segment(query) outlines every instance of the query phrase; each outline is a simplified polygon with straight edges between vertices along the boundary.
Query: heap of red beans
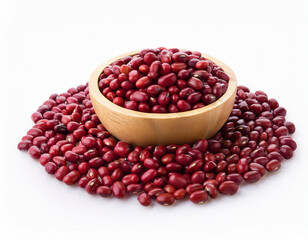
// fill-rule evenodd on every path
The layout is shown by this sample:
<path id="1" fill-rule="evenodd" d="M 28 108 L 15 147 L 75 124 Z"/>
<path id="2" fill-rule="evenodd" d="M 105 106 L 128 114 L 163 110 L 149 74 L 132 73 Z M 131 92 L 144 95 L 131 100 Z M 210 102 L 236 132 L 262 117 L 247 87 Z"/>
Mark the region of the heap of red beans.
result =
<path id="1" fill-rule="evenodd" d="M 202 57 L 200 52 L 194 51 L 181 51 L 175 48 L 169 49 L 161 48 L 149 49 L 142 50 L 139 54 L 132 56 L 126 56 L 114 62 L 103 71 L 99 78 L 99 86 L 100 90 L 105 97 L 114 103 L 125 108 L 142 112 L 163 113 L 172 113 L 186 111 L 203 107 L 212 103 L 222 96 L 226 92 L 228 85 L 229 77 L 221 68 L 211 61 Z"/>
<path id="2" fill-rule="evenodd" d="M 208 200 L 217 198 L 219 193 L 226 195 L 232 195 L 237 192 L 239 186 L 242 182 L 251 183 L 257 182 L 268 172 L 273 172 L 279 169 L 284 159 L 289 159 L 293 156 L 293 152 L 297 147 L 296 142 L 288 135 L 295 132 L 295 125 L 285 119 L 287 109 L 280 107 L 276 99 L 269 99 L 263 91 L 250 92 L 248 88 L 243 86 L 238 86 L 237 96 L 230 116 L 225 124 L 219 132 L 209 140 L 201 139 L 193 145 L 184 144 L 180 146 L 172 144 L 167 146 L 134 147 L 113 137 L 100 122 L 92 107 L 87 85 L 71 89 L 59 95 L 54 94 L 38 108 L 36 112 L 31 115 L 35 124 L 27 133 L 18 144 L 19 150 L 26 150 L 35 159 L 39 159 L 40 164 L 44 166 L 47 173 L 55 175 L 56 179 L 68 185 L 77 184 L 91 194 L 97 194 L 103 197 L 113 196 L 117 198 L 123 198 L 128 194 L 138 194 L 138 201 L 144 206 L 150 205 L 153 198 L 161 205 L 171 205 L 177 200 L 184 199 L 187 195 L 193 203 L 202 203 Z"/>

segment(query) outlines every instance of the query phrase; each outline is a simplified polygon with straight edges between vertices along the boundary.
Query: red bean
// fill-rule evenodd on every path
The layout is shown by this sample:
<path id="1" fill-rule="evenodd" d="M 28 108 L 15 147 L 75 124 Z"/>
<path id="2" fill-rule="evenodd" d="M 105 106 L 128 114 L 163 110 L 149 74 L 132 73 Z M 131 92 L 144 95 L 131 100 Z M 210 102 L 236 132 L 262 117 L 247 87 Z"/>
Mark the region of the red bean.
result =
<path id="1" fill-rule="evenodd" d="M 161 64 L 161 62 L 159 61 L 155 61 L 151 64 L 149 72 L 147 76 L 152 79 L 157 79 L 159 75 L 159 71 Z"/>
<path id="2" fill-rule="evenodd" d="M 261 177 L 265 175 L 266 171 L 266 169 L 260 164 L 253 162 L 249 164 L 249 170 L 256 171 L 261 175 Z"/>
<path id="3" fill-rule="evenodd" d="M 280 162 L 279 161 L 274 159 L 274 160 L 269 161 L 266 165 L 266 168 L 268 172 L 273 172 L 279 170 L 279 169 L 281 166 Z"/>
<path id="4" fill-rule="evenodd" d="M 200 170 L 202 168 L 203 164 L 203 163 L 202 159 L 198 159 L 194 161 L 186 168 L 186 172 L 191 173 L 193 173 Z"/>
<path id="5" fill-rule="evenodd" d="M 163 76 L 158 79 L 158 85 L 160 85 L 162 87 L 167 87 L 171 86 L 175 84 L 177 79 L 176 75 L 174 73 L 170 73 L 168 74 Z"/>
<path id="6" fill-rule="evenodd" d="M 31 156 L 32 158 L 36 159 L 40 158 L 41 154 L 41 150 L 36 146 L 31 146 L 30 148 L 29 146 L 28 152 Z"/>
<path id="7" fill-rule="evenodd" d="M 193 159 L 190 155 L 186 154 L 178 154 L 175 159 L 176 161 L 177 162 L 182 165 L 186 166 L 190 164 L 193 160 Z"/>
<path id="8" fill-rule="evenodd" d="M 163 93 L 162 91 L 158 97 L 158 103 L 162 106 L 167 106 L 170 102 L 171 99 L 170 96 L 169 92 L 165 91 L 163 91 Z"/>
<path id="9" fill-rule="evenodd" d="M 97 186 L 96 192 L 97 194 L 103 197 L 106 197 L 111 196 L 112 191 L 111 190 L 109 187 L 105 186 L 99 186 L 98 188 Z"/>
<path id="10" fill-rule="evenodd" d="M 143 186 L 140 184 L 131 184 L 126 187 L 128 193 L 137 193 L 142 191 L 143 190 Z"/>
<path id="11" fill-rule="evenodd" d="M 296 129 L 294 124 L 291 122 L 288 121 L 284 123 L 284 126 L 287 127 L 289 133 L 292 134 L 294 133 Z"/>
<path id="12" fill-rule="evenodd" d="M 54 174 L 56 172 L 57 168 L 58 168 L 56 164 L 52 162 L 49 162 L 45 164 L 45 171 L 49 174 Z"/>
<path id="13" fill-rule="evenodd" d="M 60 167 L 60 168 L 56 170 L 55 175 L 56 178 L 60 181 L 62 181 L 64 177 L 68 174 L 70 170 L 69 169 L 67 166 L 64 166 Z"/>
<path id="14" fill-rule="evenodd" d="M 29 140 L 23 140 L 19 142 L 17 147 L 18 147 L 19 150 L 27 150 L 32 146 L 32 142 Z"/>
<path id="15" fill-rule="evenodd" d="M 202 171 L 197 171 L 193 173 L 191 177 L 191 182 L 194 183 L 201 183 L 199 184 L 203 183 L 206 178 L 206 174 Z"/>
<path id="16" fill-rule="evenodd" d="M 125 185 L 129 185 L 134 183 L 138 183 L 139 181 L 139 176 L 135 174 L 129 174 L 125 176 L 124 176 L 122 180 L 122 181 Z"/>
<path id="17" fill-rule="evenodd" d="M 279 150 L 280 154 L 286 159 L 288 159 L 292 158 L 293 154 L 293 152 L 292 148 L 287 145 L 282 145 Z"/>
<path id="18" fill-rule="evenodd" d="M 128 143 L 121 141 L 119 141 L 114 148 L 114 152 L 121 157 L 127 157 L 130 152 L 130 147 Z"/>
<path id="19" fill-rule="evenodd" d="M 205 153 L 206 149 L 207 151 L 208 143 L 206 139 L 202 139 L 198 141 L 194 144 L 193 149 L 199 150 L 200 152 Z"/>
<path id="20" fill-rule="evenodd" d="M 144 206 L 149 206 L 151 204 L 151 200 L 150 196 L 146 193 L 142 193 L 137 197 L 139 198 L 137 198 L 140 204 Z"/>
<path id="21" fill-rule="evenodd" d="M 147 183 L 154 179 L 157 175 L 157 170 L 155 169 L 150 169 L 148 170 L 141 175 L 141 180 L 143 183 Z"/>
<path id="22" fill-rule="evenodd" d="M 140 74 L 137 70 L 133 70 L 129 72 L 128 77 L 129 81 L 134 82 L 132 83 L 138 82 L 136 81 L 140 78 Z"/>
<path id="23" fill-rule="evenodd" d="M 200 91 L 201 90 L 203 86 L 203 82 L 199 79 L 194 77 L 192 77 L 188 80 L 187 84 L 188 82 L 188 86 L 198 91 Z"/>
<path id="24" fill-rule="evenodd" d="M 164 189 L 164 191 L 172 194 L 173 193 L 176 191 L 176 188 L 169 184 L 165 185 L 163 189 Z"/>
<path id="25" fill-rule="evenodd" d="M 296 150 L 297 146 L 296 142 L 291 138 L 283 137 L 285 138 L 282 138 L 279 140 L 281 145 L 286 145 L 290 147 L 293 151 Z"/>
<path id="26" fill-rule="evenodd" d="M 72 185 L 77 182 L 80 178 L 80 173 L 78 171 L 74 170 L 75 171 L 72 171 L 66 175 L 64 176 L 63 181 L 64 183 L 68 185 Z"/>
<path id="27" fill-rule="evenodd" d="M 113 183 L 112 188 L 112 192 L 114 196 L 115 197 L 120 199 L 125 197 L 126 191 L 125 185 L 120 181 L 117 181 Z"/>
<path id="28" fill-rule="evenodd" d="M 165 192 L 162 188 L 158 187 L 156 187 L 152 188 L 152 189 L 148 191 L 148 195 L 153 198 L 158 196 L 160 194 Z"/>
<path id="29" fill-rule="evenodd" d="M 191 201 L 196 204 L 200 204 L 206 202 L 208 198 L 208 193 L 206 191 L 202 190 L 197 190 L 199 191 L 196 191 L 190 194 L 190 201 Z"/>
<path id="30" fill-rule="evenodd" d="M 180 100 L 177 102 L 177 106 L 179 110 L 180 108 L 180 111 L 187 111 L 191 109 L 191 105 L 185 100 Z"/>
<path id="31" fill-rule="evenodd" d="M 242 183 L 243 179 L 242 175 L 238 173 L 231 173 L 227 175 L 225 179 L 231 181 L 235 182 L 238 186 L 239 185 Z"/>
<path id="32" fill-rule="evenodd" d="M 185 189 L 188 194 L 190 195 L 194 192 L 198 190 L 202 190 L 203 188 L 203 186 L 201 184 L 197 183 L 192 183 L 194 184 L 190 184 L 185 188 L 187 189 Z"/>
<path id="33" fill-rule="evenodd" d="M 98 178 L 97 178 L 90 180 L 86 185 L 85 187 L 86 191 L 90 194 L 94 194 L 96 193 L 96 189 L 101 185 L 100 180 L 99 182 Z"/>
<path id="34" fill-rule="evenodd" d="M 237 172 L 241 174 L 243 174 L 247 172 L 248 170 L 248 162 L 247 158 L 242 158 L 238 161 L 237 168 Z"/>
<path id="35" fill-rule="evenodd" d="M 185 188 L 188 184 L 188 180 L 182 175 L 175 173 L 173 174 L 169 177 L 169 184 L 170 184 L 176 188 L 177 189 L 181 188 Z"/>
<path id="36" fill-rule="evenodd" d="M 157 203 L 161 204 L 162 205 L 166 206 L 170 205 L 174 203 L 175 199 L 172 194 L 168 193 L 160 193 L 157 197 L 156 199 Z"/>
<path id="37" fill-rule="evenodd" d="M 75 153 L 72 151 L 66 151 L 64 155 L 66 160 L 73 163 L 77 163 L 79 160 L 79 155 Z"/>
<path id="38" fill-rule="evenodd" d="M 218 196 L 218 191 L 217 189 L 213 184 L 209 183 L 207 185 L 206 183 L 205 190 L 212 199 L 216 199 Z"/>
<path id="39" fill-rule="evenodd" d="M 286 109 L 280 107 L 276 100 L 268 99 L 264 92 L 251 93 L 247 88 L 239 87 L 232 112 L 222 129 L 210 139 L 197 141 L 193 146 L 186 144 L 180 146 L 176 145 L 139 147 L 132 148 L 129 144 L 117 140 L 104 128 L 94 111 L 90 99 L 88 86 L 69 89 L 67 93 L 53 96 L 41 106 L 33 117 L 36 123 L 17 147 L 26 150 L 35 158 L 39 158 L 46 171 L 70 185 L 78 181 L 78 185 L 92 194 L 96 193 L 102 196 L 110 196 L 113 190 L 118 190 L 117 197 L 124 197 L 126 192 L 133 193 L 145 191 L 150 196 L 154 197 L 163 194 L 171 194 L 173 199 L 183 199 L 187 193 L 197 202 L 195 195 L 217 197 L 218 191 L 224 194 L 234 194 L 243 180 L 242 173 L 246 182 L 254 182 L 260 179 L 265 173 L 277 170 L 284 158 L 291 158 L 297 146 L 295 141 L 287 135 L 295 132 L 295 125 L 285 120 Z M 194 110 L 197 105 L 202 107 L 214 100 L 226 91 L 227 86 L 220 68 L 210 61 L 188 51 L 183 52 L 189 56 L 184 62 L 178 49 L 166 50 L 160 48 L 158 50 L 150 51 L 138 56 L 124 58 L 113 63 L 99 76 L 99 88 L 106 97 L 121 106 L 145 112 L 172 112 L 183 111 L 176 105 L 185 100 Z M 160 78 L 171 73 L 175 74 L 175 80 L 170 87 L 154 85 Z M 144 102 L 131 101 L 136 91 L 146 95 L 148 99 Z M 179 52 L 176 63 L 172 56 Z M 156 62 L 156 70 L 150 67 Z M 164 204 L 169 201 L 161 200 Z"/>
<path id="40" fill-rule="evenodd" d="M 227 195 L 234 195 L 238 190 L 238 186 L 235 182 L 231 181 L 225 181 L 223 182 L 219 185 L 218 191 L 222 194 Z"/>
<path id="41" fill-rule="evenodd" d="M 259 172 L 255 171 L 249 171 L 247 172 L 243 175 L 244 179 L 247 183 L 252 183 L 256 182 L 261 179 L 261 174 Z"/>
<path id="42" fill-rule="evenodd" d="M 84 188 L 85 188 L 87 184 L 90 180 L 89 178 L 85 176 L 86 177 L 81 177 L 78 182 L 79 187 Z"/>

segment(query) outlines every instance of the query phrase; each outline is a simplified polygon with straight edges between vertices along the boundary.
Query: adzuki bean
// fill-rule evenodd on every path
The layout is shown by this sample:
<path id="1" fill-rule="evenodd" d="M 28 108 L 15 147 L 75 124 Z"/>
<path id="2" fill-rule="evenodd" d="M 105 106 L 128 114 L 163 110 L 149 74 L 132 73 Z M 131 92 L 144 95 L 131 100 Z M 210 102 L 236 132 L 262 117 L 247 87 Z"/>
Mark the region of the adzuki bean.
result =
<path id="1" fill-rule="evenodd" d="M 134 56 L 127 56 L 128 61 L 118 60 L 114 62 L 103 71 L 100 75 L 98 84 L 101 92 L 107 99 L 120 106 L 131 110 L 156 113 L 171 113 L 200 108 L 212 103 L 221 97 L 226 91 L 228 86 L 229 76 L 218 66 L 212 61 L 201 56 L 201 54 L 196 55 L 189 51 L 181 51 L 177 49 L 175 53 L 173 49 L 160 48 L 150 52 L 143 50 Z M 40 110 L 31 116 L 37 123 L 41 118 L 46 118 L 45 114 L 52 115 L 48 112 L 43 113 L 50 109 L 44 105 Z M 72 132 L 79 125 L 70 123 L 67 130 Z M 256 104 L 253 108 L 255 112 L 259 113 L 262 108 L 261 104 Z M 61 98 L 60 97 L 55 100 L 62 104 L 66 101 L 65 97 Z M 67 129 L 58 127 L 61 132 Z M 69 122 L 72 118 L 68 118 L 65 122 Z M 67 97 L 71 101 L 72 97 Z M 74 103 L 78 103 L 77 99 Z"/>
<path id="2" fill-rule="evenodd" d="M 237 96 L 230 116 L 221 130 L 208 140 L 202 139 L 191 145 L 186 144 L 179 146 L 174 144 L 163 146 L 134 147 L 113 137 L 100 122 L 92 107 L 87 85 L 81 85 L 60 95 L 54 94 L 31 116 L 35 124 L 22 139 L 17 147 L 21 150 L 25 150 L 44 167 L 48 174 L 54 174 L 56 178 L 68 185 L 77 184 L 89 193 L 107 197 L 112 195 L 117 198 L 124 198 L 127 193 L 133 194 L 138 193 L 138 201 L 144 206 L 151 204 L 151 197 L 156 199 L 159 204 L 170 205 L 188 195 L 190 200 L 195 203 L 205 202 L 209 198 L 216 199 L 219 194 L 234 195 L 243 181 L 250 183 L 256 182 L 267 173 L 279 170 L 283 160 L 291 158 L 297 147 L 296 143 L 289 135 L 295 132 L 294 124 L 285 120 L 286 110 L 274 99 L 269 99 L 262 90 L 252 94 L 247 87 L 238 86 Z M 117 97 L 128 100 L 123 106 L 130 104 L 131 108 L 151 112 L 168 112 L 168 105 L 172 104 L 177 112 L 189 105 L 193 108 L 209 94 L 220 94 L 221 89 L 216 86 L 214 93 L 212 88 L 227 77 L 213 63 L 201 57 L 199 53 L 182 52 L 176 49 L 160 49 L 148 49 L 138 56 L 128 57 L 114 63 L 102 73 L 100 83 L 104 93 L 113 99 Z M 199 93 L 200 81 L 205 83 Z M 207 70 L 217 74 L 212 77 Z M 147 99 L 151 102 L 142 102 Z"/>

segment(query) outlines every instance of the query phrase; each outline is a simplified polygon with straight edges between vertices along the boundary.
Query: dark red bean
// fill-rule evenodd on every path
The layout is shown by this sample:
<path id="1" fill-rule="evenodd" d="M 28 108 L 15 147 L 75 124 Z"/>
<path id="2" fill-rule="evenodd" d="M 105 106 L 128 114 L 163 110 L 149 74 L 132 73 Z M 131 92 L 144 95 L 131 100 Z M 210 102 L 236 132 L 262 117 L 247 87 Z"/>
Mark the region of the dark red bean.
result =
<path id="1" fill-rule="evenodd" d="M 151 204 L 151 200 L 150 196 L 146 193 L 142 193 L 137 197 L 139 198 L 137 198 L 140 204 L 144 206 L 149 206 Z"/>
<path id="2" fill-rule="evenodd" d="M 158 85 L 160 85 L 162 87 L 167 87 L 171 86 L 175 84 L 177 79 L 176 75 L 174 73 L 170 73 L 168 74 L 163 76 L 158 79 Z"/>
<path id="3" fill-rule="evenodd" d="M 148 95 L 145 93 L 140 91 L 136 91 L 131 95 L 130 99 L 133 101 L 140 102 L 146 102 L 148 99 Z"/>
<path id="4" fill-rule="evenodd" d="M 238 190 L 238 186 L 235 182 L 231 181 L 225 181 L 223 182 L 219 185 L 218 190 L 221 194 L 228 195 L 234 195 Z"/>
<path id="5" fill-rule="evenodd" d="M 190 195 L 194 192 L 200 190 L 204 189 L 203 188 L 203 186 L 201 184 L 197 183 L 192 183 L 194 184 L 189 184 L 185 189 L 188 194 Z"/>
<path id="6" fill-rule="evenodd" d="M 58 168 L 56 164 L 52 162 L 49 162 L 45 164 L 45 171 L 49 174 L 54 174 Z"/>
<path id="7" fill-rule="evenodd" d="M 122 157 L 127 157 L 130 152 L 130 147 L 128 143 L 121 141 L 119 141 L 114 148 L 114 152 L 119 156 Z"/>
<path id="8" fill-rule="evenodd" d="M 159 61 L 155 61 L 150 65 L 150 69 L 149 72 L 147 76 L 152 79 L 157 79 L 159 75 L 159 71 L 161 64 L 161 62 Z"/>
<path id="9" fill-rule="evenodd" d="M 293 154 L 293 151 L 291 147 L 287 145 L 282 145 L 279 150 L 280 154 L 286 159 L 288 159 L 292 158 Z"/>
<path id="10" fill-rule="evenodd" d="M 98 186 L 96 190 L 96 193 L 101 196 L 104 197 L 112 196 L 111 195 L 112 191 L 111 191 L 110 187 L 104 186 Z"/>
<path id="11" fill-rule="evenodd" d="M 243 175 L 244 179 L 247 183 L 252 183 L 256 182 L 261 179 L 261 174 L 259 172 L 255 171 L 249 171 L 247 172 Z"/>
<path id="12" fill-rule="evenodd" d="M 296 142 L 291 138 L 285 137 L 280 139 L 279 140 L 280 144 L 282 145 L 286 145 L 290 147 L 293 151 L 296 150 L 297 146 Z"/>
<path id="13" fill-rule="evenodd" d="M 249 164 L 249 170 L 256 171 L 261 175 L 261 177 L 265 175 L 266 171 L 266 169 L 260 164 L 253 162 Z"/>
<path id="14" fill-rule="evenodd" d="M 39 159 L 41 155 L 41 150 L 36 146 L 31 146 L 30 148 L 29 146 L 28 152 L 31 156 L 31 157 L 35 159 Z"/>
<path id="15" fill-rule="evenodd" d="M 112 192 L 114 196 L 115 197 L 120 199 L 125 197 L 126 191 L 125 185 L 120 181 L 117 181 L 113 183 L 112 188 Z"/>
<path id="16" fill-rule="evenodd" d="M 133 183 L 138 183 L 139 181 L 139 176 L 135 174 L 127 174 L 129 175 L 125 175 L 122 180 L 122 182 L 126 185 L 135 184 Z"/>
<path id="17" fill-rule="evenodd" d="M 170 205 L 174 203 L 175 199 L 173 195 L 169 193 L 162 193 L 158 195 L 156 199 L 157 203 L 158 203 L 162 205 L 166 206 Z"/>
<path id="18" fill-rule="evenodd" d="M 225 179 L 231 181 L 235 182 L 238 186 L 239 185 L 242 183 L 243 179 L 242 175 L 238 173 L 231 173 L 227 175 Z"/>
<path id="19" fill-rule="evenodd" d="M 269 161 L 266 165 L 266 170 L 269 172 L 273 172 L 279 170 L 279 169 L 281 166 L 281 165 L 280 161 L 274 159 L 274 160 Z"/>
<path id="20" fill-rule="evenodd" d="M 177 106 L 180 111 L 187 111 L 191 109 L 191 105 L 185 100 L 180 100 L 177 102 Z"/>
<path id="21" fill-rule="evenodd" d="M 194 183 L 200 183 L 200 184 L 204 182 L 206 178 L 206 173 L 205 173 L 202 171 L 197 171 L 193 173 L 191 177 L 191 182 Z"/>
<path id="22" fill-rule="evenodd" d="M 19 142 L 17 147 L 18 147 L 19 150 L 27 150 L 32 146 L 32 142 L 29 140 L 23 140 Z"/>
<path id="23" fill-rule="evenodd" d="M 157 197 L 160 193 L 164 193 L 165 192 L 162 188 L 158 187 L 156 187 L 152 188 L 152 189 L 148 191 L 148 195 L 152 198 Z"/>
<path id="24" fill-rule="evenodd" d="M 153 180 L 157 175 L 157 170 L 155 169 L 150 169 L 148 170 L 141 175 L 141 178 L 140 178 L 143 183 L 147 183 Z"/>
<path id="25" fill-rule="evenodd" d="M 131 184 L 126 187 L 128 193 L 137 193 L 142 191 L 143 190 L 143 186 L 140 184 Z"/>
<path id="26" fill-rule="evenodd" d="M 69 168 L 67 166 L 64 166 L 60 167 L 60 168 L 56 170 L 55 175 L 56 178 L 60 181 L 62 181 L 65 176 L 70 172 Z"/>
<path id="27" fill-rule="evenodd" d="M 218 196 L 218 191 L 217 189 L 213 184 L 209 183 L 204 187 L 205 189 L 205 190 L 212 199 L 216 199 Z"/>
<path id="28" fill-rule="evenodd" d="M 208 193 L 206 191 L 202 190 L 197 190 L 199 191 L 196 191 L 190 194 L 190 201 L 191 201 L 196 204 L 201 204 L 207 201 L 208 197 Z"/>
<path id="29" fill-rule="evenodd" d="M 284 124 L 285 127 L 287 127 L 289 133 L 292 134 L 294 133 L 296 129 L 294 124 L 292 122 L 286 121 Z"/>
<path id="30" fill-rule="evenodd" d="M 176 188 L 177 189 L 181 188 L 185 188 L 188 184 L 188 180 L 182 175 L 175 173 L 173 173 L 169 178 L 169 184 L 170 184 Z"/>
<path id="31" fill-rule="evenodd" d="M 185 154 L 178 154 L 175 159 L 176 161 L 177 162 L 182 165 L 186 166 L 190 164 L 193 160 L 193 157 L 189 156 L 191 155 Z"/>
<path id="32" fill-rule="evenodd" d="M 84 188 L 85 188 L 87 184 L 90 180 L 88 177 L 84 176 L 85 177 L 81 177 L 78 182 L 79 187 Z"/>
<path id="33" fill-rule="evenodd" d="M 85 187 L 86 191 L 90 194 L 94 194 L 96 193 L 96 189 L 101 185 L 101 183 L 98 178 L 97 178 L 90 180 L 86 185 Z"/>
<path id="34" fill-rule="evenodd" d="M 78 171 L 74 170 L 75 171 L 72 171 L 66 175 L 64 176 L 63 181 L 64 183 L 68 185 L 72 185 L 77 182 L 80 178 L 80 173 Z"/>

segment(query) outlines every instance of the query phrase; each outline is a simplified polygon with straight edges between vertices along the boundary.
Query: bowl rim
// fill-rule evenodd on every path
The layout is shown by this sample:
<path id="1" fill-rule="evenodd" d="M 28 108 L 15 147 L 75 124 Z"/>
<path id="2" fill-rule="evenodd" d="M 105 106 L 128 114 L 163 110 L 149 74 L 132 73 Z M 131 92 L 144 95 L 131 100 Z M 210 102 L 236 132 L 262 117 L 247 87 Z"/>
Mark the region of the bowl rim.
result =
<path id="1" fill-rule="evenodd" d="M 212 61 L 223 69 L 228 76 L 230 77 L 227 90 L 219 99 L 212 103 L 203 107 L 196 109 L 182 112 L 172 113 L 146 113 L 124 108 L 115 104 L 108 99 L 100 92 L 98 84 L 98 80 L 100 75 L 105 68 L 115 61 L 124 57 L 125 56 L 133 56 L 139 53 L 142 50 L 136 50 L 113 57 L 99 65 L 92 73 L 90 77 L 89 84 L 89 88 L 90 98 L 95 98 L 98 102 L 106 107 L 111 110 L 115 112 L 137 118 L 158 119 L 173 119 L 189 117 L 197 115 L 202 114 L 211 110 L 227 101 L 233 94 L 237 87 L 237 82 L 236 77 L 232 69 L 225 64 L 219 60 L 207 54 L 201 53 L 203 57 Z"/>

